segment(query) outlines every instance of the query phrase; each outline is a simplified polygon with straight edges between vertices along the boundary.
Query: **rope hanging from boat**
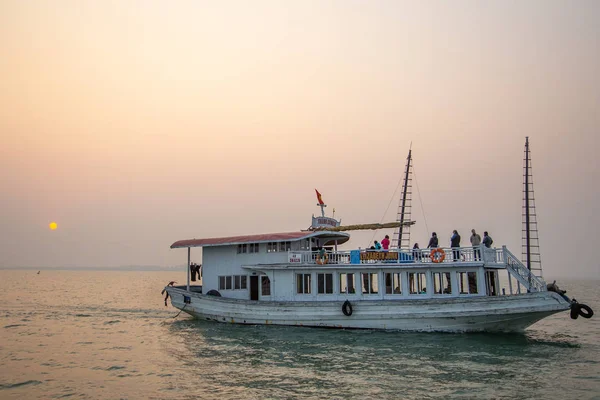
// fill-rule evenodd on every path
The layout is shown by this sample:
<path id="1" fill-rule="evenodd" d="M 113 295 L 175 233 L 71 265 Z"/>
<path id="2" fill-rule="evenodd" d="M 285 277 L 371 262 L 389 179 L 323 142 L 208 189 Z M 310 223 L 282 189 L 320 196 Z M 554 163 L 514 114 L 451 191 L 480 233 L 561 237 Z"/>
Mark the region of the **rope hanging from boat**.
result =
<path id="1" fill-rule="evenodd" d="M 398 182 L 394 191 L 386 208 L 380 221 L 380 225 L 382 223 L 394 199 L 399 187 L 400 187 L 403 180 L 402 176 L 398 181 Z M 375 237 L 376 233 L 377 232 L 374 232 L 371 238 L 366 247 L 368 247 L 373 241 Z M 397 226 L 398 227 L 402 225 L 402 224 Z"/>
<path id="2" fill-rule="evenodd" d="M 417 189 L 417 193 L 418 195 L 424 222 L 428 237 L 430 236 L 430 232 L 429 231 L 422 201 L 422 196 L 421 198 L 417 177 L 415 170 L 414 163 L 414 162 L 413 160 L 412 172 L 414 177 L 415 183 Z"/>
<path id="3" fill-rule="evenodd" d="M 173 317 L 174 319 L 178 317 L 188 304 L 189 303 L 186 303 L 179 312 L 178 314 Z"/>

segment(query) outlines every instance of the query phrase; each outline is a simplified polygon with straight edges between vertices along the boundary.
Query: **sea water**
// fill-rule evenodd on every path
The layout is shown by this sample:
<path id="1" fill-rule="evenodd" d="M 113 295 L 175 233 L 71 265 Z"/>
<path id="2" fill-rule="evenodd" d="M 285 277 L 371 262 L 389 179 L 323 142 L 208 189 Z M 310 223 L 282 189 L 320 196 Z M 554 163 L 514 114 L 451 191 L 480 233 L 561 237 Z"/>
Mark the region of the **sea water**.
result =
<path id="1" fill-rule="evenodd" d="M 600 399 L 600 303 L 599 281 L 557 281 L 569 294 L 599 312 L 591 319 L 571 320 L 567 311 L 557 314 L 534 325 L 523 334 L 447 334 L 386 332 L 266 326 L 242 326 L 195 320 L 171 306 L 165 307 L 161 290 L 169 280 L 185 280 L 184 272 L 146 272 L 41 270 L 0 270 L 0 399 L 42 399 L 65 398 L 102 399 L 241 399 L 422 399 L 445 398 L 470 399 Z"/>

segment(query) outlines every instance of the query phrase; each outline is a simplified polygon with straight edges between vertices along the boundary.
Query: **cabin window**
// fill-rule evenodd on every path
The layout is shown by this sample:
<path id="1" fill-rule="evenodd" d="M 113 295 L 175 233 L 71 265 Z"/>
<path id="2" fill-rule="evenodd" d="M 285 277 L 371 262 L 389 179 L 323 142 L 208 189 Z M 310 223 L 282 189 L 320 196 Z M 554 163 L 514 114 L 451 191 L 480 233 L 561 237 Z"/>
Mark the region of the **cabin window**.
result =
<path id="1" fill-rule="evenodd" d="M 270 280 L 268 276 L 262 276 L 261 279 L 261 295 L 264 296 L 270 296 Z"/>
<path id="2" fill-rule="evenodd" d="M 329 273 L 319 273 L 318 275 L 317 273 L 318 281 L 318 294 L 333 294 L 333 274 Z"/>
<path id="3" fill-rule="evenodd" d="M 296 274 L 297 292 L 299 294 L 310 294 L 311 292 L 311 274 Z"/>
<path id="4" fill-rule="evenodd" d="M 426 274 L 419 272 L 408 272 L 409 282 L 409 290 L 410 294 L 427 294 L 426 283 Z"/>
<path id="5" fill-rule="evenodd" d="M 433 274 L 434 294 L 452 294 L 451 281 L 450 272 L 434 272 Z"/>
<path id="6" fill-rule="evenodd" d="M 460 294 L 478 294 L 477 279 L 477 272 L 457 272 L 457 278 L 458 276 Z"/>
<path id="7" fill-rule="evenodd" d="M 247 290 L 247 276 L 243 275 L 235 275 L 233 276 L 218 276 L 219 282 L 219 290 Z"/>
<path id="8" fill-rule="evenodd" d="M 355 293 L 355 289 L 354 274 L 350 273 L 351 274 L 345 273 L 341 273 L 339 274 L 340 278 L 340 294 L 353 294 Z"/>
<path id="9" fill-rule="evenodd" d="M 268 242 L 267 245 L 267 251 L 268 253 L 275 252 L 281 252 L 290 251 L 291 249 L 291 244 L 290 240 L 285 242 Z"/>
<path id="10" fill-rule="evenodd" d="M 239 244 L 237 249 L 237 253 L 240 254 L 247 253 L 247 244 Z"/>
<path id="11" fill-rule="evenodd" d="M 362 281 L 362 294 L 378 294 L 378 278 L 377 273 L 361 273 Z"/>
<path id="12" fill-rule="evenodd" d="M 394 273 L 385 273 L 385 280 L 386 294 L 402 294 L 401 287 L 401 272 L 396 272 Z"/>
<path id="13" fill-rule="evenodd" d="M 310 241 L 309 239 L 305 239 L 300 242 L 300 249 L 302 250 L 306 250 L 310 249 Z"/>
<path id="14" fill-rule="evenodd" d="M 252 243 L 248 245 L 249 247 L 249 253 L 258 253 L 259 251 L 259 244 L 257 243 Z"/>

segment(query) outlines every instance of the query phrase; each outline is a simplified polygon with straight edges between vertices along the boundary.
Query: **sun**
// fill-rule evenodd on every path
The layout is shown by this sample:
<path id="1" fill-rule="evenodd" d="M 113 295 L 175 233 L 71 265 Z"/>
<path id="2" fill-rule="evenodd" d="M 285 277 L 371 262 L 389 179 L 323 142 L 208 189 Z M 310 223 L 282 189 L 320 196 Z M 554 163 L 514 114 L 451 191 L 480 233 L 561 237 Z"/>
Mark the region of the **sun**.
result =
<path id="1" fill-rule="evenodd" d="M 49 224 L 49 228 L 52 230 L 56 230 L 58 226 L 56 222 L 52 222 Z"/>

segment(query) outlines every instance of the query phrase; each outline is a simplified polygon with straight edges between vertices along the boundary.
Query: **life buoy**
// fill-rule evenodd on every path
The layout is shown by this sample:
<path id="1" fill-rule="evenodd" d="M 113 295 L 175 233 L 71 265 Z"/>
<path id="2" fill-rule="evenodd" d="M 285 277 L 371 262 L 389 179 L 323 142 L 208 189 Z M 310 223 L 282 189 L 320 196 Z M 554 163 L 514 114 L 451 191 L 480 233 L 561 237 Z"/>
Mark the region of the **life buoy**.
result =
<path id="1" fill-rule="evenodd" d="M 342 312 L 347 316 L 351 316 L 353 311 L 351 303 L 347 300 L 343 303 L 342 310 Z"/>
<path id="2" fill-rule="evenodd" d="M 321 254 L 318 254 L 316 259 L 316 263 L 320 265 L 323 265 L 328 263 L 328 256 L 326 253 L 322 256 Z"/>
<path id="3" fill-rule="evenodd" d="M 591 318 L 593 315 L 594 314 L 592 309 L 588 306 L 584 304 L 579 304 L 579 308 L 578 313 L 579 315 L 585 318 Z"/>
<path id="4" fill-rule="evenodd" d="M 445 257 L 445 253 L 443 249 L 439 248 L 435 248 L 433 249 L 432 249 L 430 254 L 430 258 L 433 263 L 439 263 L 444 261 Z"/>

